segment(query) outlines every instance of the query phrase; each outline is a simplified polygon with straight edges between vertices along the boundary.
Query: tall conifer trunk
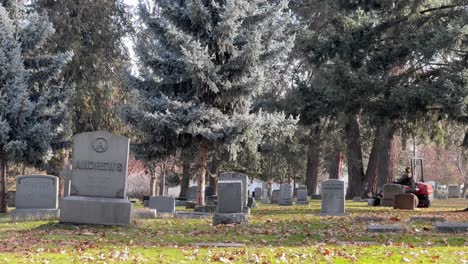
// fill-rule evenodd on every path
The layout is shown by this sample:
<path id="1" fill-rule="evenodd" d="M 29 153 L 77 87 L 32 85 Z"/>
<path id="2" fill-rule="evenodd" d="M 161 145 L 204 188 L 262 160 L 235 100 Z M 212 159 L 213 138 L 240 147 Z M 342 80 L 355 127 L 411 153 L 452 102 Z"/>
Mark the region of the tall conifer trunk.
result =
<path id="1" fill-rule="evenodd" d="M 5 159 L 4 158 L 0 158 L 0 213 L 7 213 L 7 197 L 8 193 L 7 188 L 7 171 L 6 173 L 7 167 L 7 163 Z"/>
<path id="2" fill-rule="evenodd" d="M 213 195 L 217 195 L 217 191 L 219 175 L 219 161 L 218 161 L 215 159 L 214 158 L 212 165 L 211 163 L 210 172 L 209 185 L 213 191 Z"/>
<path id="3" fill-rule="evenodd" d="M 349 181 L 348 182 L 348 188 L 346 197 L 350 198 L 362 195 L 364 189 L 365 179 L 363 165 L 362 152 L 362 148 L 360 136 L 360 129 L 358 120 L 356 115 L 352 114 L 347 114 L 345 129 L 345 134 L 347 145 L 347 160 Z"/>
<path id="4" fill-rule="evenodd" d="M 306 179 L 305 183 L 307 187 L 309 195 L 316 194 L 319 167 L 320 157 L 320 124 L 316 124 L 311 126 L 308 142 L 307 162 L 306 175 Z"/>
<path id="5" fill-rule="evenodd" d="M 197 186 L 197 204 L 203 206 L 205 205 L 205 178 L 207 165 L 208 153 L 208 147 L 205 143 L 201 142 L 199 146 L 198 152 L 199 174 L 197 180 L 198 185 Z"/>
<path id="6" fill-rule="evenodd" d="M 388 119 L 385 119 L 383 123 L 378 126 L 376 132 L 372 148 L 366 173 L 366 180 L 367 178 L 365 193 L 370 193 L 375 194 L 379 192 L 383 189 L 383 185 L 390 182 L 395 179 L 395 171 L 396 167 L 398 142 L 395 136 L 395 129 Z"/>
<path id="7" fill-rule="evenodd" d="M 187 193 L 190 183 L 190 162 L 189 158 L 185 155 L 183 155 L 183 161 L 182 174 L 181 187 L 179 197 L 187 197 Z"/>
<path id="8" fill-rule="evenodd" d="M 329 179 L 339 179 L 342 177 L 343 169 L 344 155 L 340 148 L 336 147 L 338 148 L 335 148 L 331 163 L 330 162 L 329 173 Z"/>

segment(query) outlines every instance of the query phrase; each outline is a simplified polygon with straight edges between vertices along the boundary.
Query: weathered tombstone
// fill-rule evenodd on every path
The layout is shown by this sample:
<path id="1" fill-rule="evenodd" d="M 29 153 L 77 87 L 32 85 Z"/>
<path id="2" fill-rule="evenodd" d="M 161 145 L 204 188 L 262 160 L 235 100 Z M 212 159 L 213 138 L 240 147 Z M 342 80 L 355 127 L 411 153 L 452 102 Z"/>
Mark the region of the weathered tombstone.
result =
<path id="1" fill-rule="evenodd" d="M 224 180 L 222 181 L 218 181 L 218 200 L 217 211 L 213 217 L 213 225 L 226 224 L 234 224 L 247 223 L 247 216 L 244 212 L 243 199 L 243 190 L 244 190 L 242 181 L 230 181 Z"/>
<path id="2" fill-rule="evenodd" d="M 222 173 L 219 177 L 219 181 L 241 181 L 242 183 L 242 204 L 245 209 L 245 213 L 247 211 L 248 191 L 248 178 L 246 174 L 234 172 L 224 172 L 226 173 Z M 219 188 L 218 190 L 218 196 L 219 194 Z"/>
<path id="3" fill-rule="evenodd" d="M 308 197 L 308 192 L 306 188 L 306 190 L 302 189 L 298 189 L 297 192 L 297 200 L 296 204 L 301 205 L 307 205 L 309 204 Z"/>
<path id="4" fill-rule="evenodd" d="M 400 194 L 404 194 L 405 192 L 404 187 L 403 185 L 395 184 L 384 184 L 383 189 L 383 196 L 381 204 L 383 206 L 388 206 L 393 207 L 394 203 L 394 196 Z"/>
<path id="5" fill-rule="evenodd" d="M 273 204 L 277 204 L 279 203 L 280 195 L 280 190 L 273 190 L 272 192 L 271 199 L 271 203 Z"/>
<path id="6" fill-rule="evenodd" d="M 289 184 L 282 184 L 280 187 L 280 196 L 279 205 L 286 206 L 292 206 L 293 204 L 293 193 L 292 186 Z"/>
<path id="7" fill-rule="evenodd" d="M 57 218 L 59 214 L 58 203 L 58 184 L 59 180 L 58 177 L 49 175 L 27 175 L 16 177 L 16 185 L 15 208 L 10 217 L 15 220 L 25 219 L 26 220 L 30 219 L 37 220 L 53 218 Z"/>
<path id="8" fill-rule="evenodd" d="M 155 209 L 157 214 L 159 215 L 166 214 L 174 214 L 175 212 L 175 199 L 174 197 L 162 196 L 157 196 L 153 197 L 150 197 L 149 204 L 149 208 L 151 209 Z"/>
<path id="9" fill-rule="evenodd" d="M 328 180 L 322 181 L 321 188 L 321 194 L 322 198 L 321 205 L 321 211 L 318 215 L 331 215 L 338 216 L 345 215 L 345 194 L 344 181 L 335 179 Z"/>
<path id="10" fill-rule="evenodd" d="M 143 207 L 149 207 L 149 204 L 150 196 L 145 196 L 147 195 L 143 196 Z"/>
<path id="11" fill-rule="evenodd" d="M 268 204 L 270 203 L 270 199 L 268 194 L 268 190 L 266 189 L 262 189 L 262 204 Z"/>
<path id="12" fill-rule="evenodd" d="M 188 188 L 187 193 L 187 201 L 192 201 L 190 202 L 197 201 L 197 186 L 192 186 Z"/>
<path id="13" fill-rule="evenodd" d="M 110 225 L 130 225 L 131 217 L 132 204 L 126 199 L 127 183 L 127 175 L 129 144 L 129 139 L 125 137 L 116 135 L 106 132 L 79 133 L 73 137 L 73 159 L 71 175 L 70 196 L 62 198 L 61 203 L 60 222 L 69 223 L 99 224 Z"/>
<path id="14" fill-rule="evenodd" d="M 408 194 L 398 194 L 394 196 L 394 209 L 414 210 L 416 209 L 419 202 L 419 200 L 415 194 L 410 193 Z"/>
<path id="15" fill-rule="evenodd" d="M 448 185 L 448 198 L 460 198 L 460 186 L 456 185 Z"/>
<path id="16" fill-rule="evenodd" d="M 254 191 L 255 193 L 255 199 L 261 199 L 262 195 L 262 188 L 257 187 L 257 189 L 256 187 Z"/>

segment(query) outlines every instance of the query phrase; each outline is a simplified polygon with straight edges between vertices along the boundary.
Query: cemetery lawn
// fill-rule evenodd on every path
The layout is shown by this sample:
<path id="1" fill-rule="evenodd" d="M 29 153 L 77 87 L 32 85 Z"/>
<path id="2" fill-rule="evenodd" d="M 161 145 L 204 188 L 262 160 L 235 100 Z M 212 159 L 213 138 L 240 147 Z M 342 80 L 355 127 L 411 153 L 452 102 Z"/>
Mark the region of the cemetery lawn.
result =
<path id="1" fill-rule="evenodd" d="M 381 207 L 370 207 L 365 203 L 346 201 L 346 209 L 350 216 L 342 217 L 320 217 L 316 215 L 320 209 L 320 201 L 311 201 L 310 205 L 286 207 L 274 205 L 264 205 L 252 210 L 248 225 L 212 227 L 210 219 L 169 219 L 135 220 L 132 227 L 113 227 L 59 224 L 58 221 L 37 221 L 10 223 L 8 215 L 0 215 L 0 263 L 206 263 L 210 262 L 225 263 L 432 263 L 468 263 L 468 233 L 435 233 L 434 223 L 426 222 L 411 223 L 410 218 L 414 216 L 440 216 L 451 222 L 468 222 L 468 212 L 460 211 L 468 206 L 468 199 L 436 200 L 431 208 L 407 211 Z M 384 217 L 388 220 L 375 224 L 401 224 L 407 227 L 409 231 L 402 233 L 368 233 L 365 227 L 372 222 L 355 221 L 356 216 L 375 216 Z M 236 243 L 226 245 L 231 247 L 215 247 L 215 243 Z"/>

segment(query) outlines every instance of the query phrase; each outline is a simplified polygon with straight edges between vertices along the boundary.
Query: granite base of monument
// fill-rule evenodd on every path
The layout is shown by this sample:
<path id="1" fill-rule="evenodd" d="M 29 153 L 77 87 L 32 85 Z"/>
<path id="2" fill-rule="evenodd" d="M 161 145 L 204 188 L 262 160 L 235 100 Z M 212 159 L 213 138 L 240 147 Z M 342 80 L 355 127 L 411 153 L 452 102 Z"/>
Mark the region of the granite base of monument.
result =
<path id="1" fill-rule="evenodd" d="M 130 225 L 132 212 L 132 203 L 125 199 L 93 197 L 75 196 L 70 196 L 61 199 L 60 223 L 67 223 L 90 224 L 115 225 L 127 226 Z"/>
<path id="2" fill-rule="evenodd" d="M 309 205 L 309 201 L 296 201 L 296 205 Z"/>
<path id="3" fill-rule="evenodd" d="M 10 217 L 12 221 L 21 221 L 42 220 L 49 220 L 58 219 L 60 214 L 60 209 L 14 209 L 11 214 Z"/>
<path id="4" fill-rule="evenodd" d="M 215 213 L 213 217 L 213 224 L 214 226 L 222 224 L 247 224 L 248 222 L 248 216 L 244 213 Z"/>

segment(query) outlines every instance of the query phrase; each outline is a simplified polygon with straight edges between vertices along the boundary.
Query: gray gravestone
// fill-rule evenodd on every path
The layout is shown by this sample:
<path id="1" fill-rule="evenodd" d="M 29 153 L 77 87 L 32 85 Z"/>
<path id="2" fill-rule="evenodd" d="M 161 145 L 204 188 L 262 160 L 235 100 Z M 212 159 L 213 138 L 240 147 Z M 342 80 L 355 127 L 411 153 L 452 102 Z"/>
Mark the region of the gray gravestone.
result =
<path id="1" fill-rule="evenodd" d="M 227 173 L 222 173 L 219 178 L 219 181 L 241 181 L 242 183 L 242 205 L 245 209 L 247 207 L 248 195 L 247 191 L 248 189 L 248 176 L 242 173 L 232 172 L 225 172 Z M 219 194 L 219 189 L 218 191 L 218 196 Z"/>
<path id="2" fill-rule="evenodd" d="M 262 195 L 262 188 L 257 187 L 257 189 L 256 187 L 254 191 L 255 193 L 255 199 L 261 199 Z"/>
<path id="3" fill-rule="evenodd" d="M 297 192 L 297 200 L 296 204 L 301 205 L 307 205 L 309 204 L 308 197 L 308 193 L 307 189 L 298 189 Z"/>
<path id="4" fill-rule="evenodd" d="M 456 185 L 448 185 L 448 198 L 460 198 L 460 186 Z"/>
<path id="5" fill-rule="evenodd" d="M 187 193 L 187 201 L 196 201 L 197 199 L 197 186 L 192 186 L 188 188 Z"/>
<path id="6" fill-rule="evenodd" d="M 273 204 L 277 204 L 279 203 L 280 195 L 280 190 L 273 190 L 272 192 L 271 199 L 271 203 Z"/>
<path id="7" fill-rule="evenodd" d="M 218 208 L 217 212 L 222 213 L 239 213 L 243 212 L 242 197 L 242 191 L 243 189 L 241 181 L 218 181 Z"/>
<path id="8" fill-rule="evenodd" d="M 16 198 L 15 202 L 16 206 L 16 209 L 58 209 L 58 177 L 54 176 L 46 175 L 27 175 L 25 176 L 20 176 L 16 177 Z"/>
<path id="9" fill-rule="evenodd" d="M 72 164 L 70 191 L 70 196 L 62 198 L 61 203 L 60 222 L 114 225 L 130 225 L 131 217 L 132 204 L 126 199 L 129 140 L 128 138 L 101 131 L 102 132 L 81 133 L 73 137 Z"/>
<path id="10" fill-rule="evenodd" d="M 156 209 L 157 214 L 174 214 L 175 212 L 175 199 L 174 197 L 162 196 L 157 196 L 153 197 L 150 197 L 149 204 L 149 208 L 152 209 Z"/>
<path id="11" fill-rule="evenodd" d="M 226 224 L 240 224 L 247 223 L 247 215 L 244 211 L 243 200 L 243 192 L 244 190 L 242 181 L 228 181 L 224 180 L 222 181 L 218 181 L 218 199 L 217 212 L 213 216 L 213 225 Z"/>
<path id="12" fill-rule="evenodd" d="M 322 198 L 321 205 L 321 211 L 319 215 L 345 215 L 345 196 L 344 181 L 333 179 L 322 181 L 321 188 L 321 194 Z"/>
<path id="13" fill-rule="evenodd" d="M 15 220 L 30 219 L 38 220 L 43 219 L 55 218 L 59 215 L 58 204 L 58 177 L 47 175 L 27 175 L 16 177 L 16 183 L 15 210 L 11 213 L 11 218 Z"/>
<path id="14" fill-rule="evenodd" d="M 468 232 L 468 222 L 437 222 L 435 226 L 436 226 L 436 231 L 439 232 L 452 233 L 461 232 L 459 233 L 464 233 Z"/>
<path id="15" fill-rule="evenodd" d="M 268 191 L 267 189 L 263 189 L 262 192 L 262 204 L 268 204 L 270 203 L 270 199 L 268 195 Z"/>
<path id="16" fill-rule="evenodd" d="M 391 232 L 403 232 L 407 231 L 407 228 L 405 226 L 396 224 L 397 225 L 368 225 L 367 227 L 367 231 L 370 232 L 384 233 Z"/>
<path id="17" fill-rule="evenodd" d="M 290 206 L 294 205 L 293 204 L 293 190 L 291 185 L 289 184 L 282 184 L 280 187 L 280 194 L 279 205 Z"/>
<path id="18" fill-rule="evenodd" d="M 384 184 L 383 189 L 383 196 L 381 204 L 383 206 L 389 206 L 393 207 L 394 203 L 394 196 L 400 194 L 404 194 L 405 192 L 404 187 L 403 185 L 395 184 Z"/>

